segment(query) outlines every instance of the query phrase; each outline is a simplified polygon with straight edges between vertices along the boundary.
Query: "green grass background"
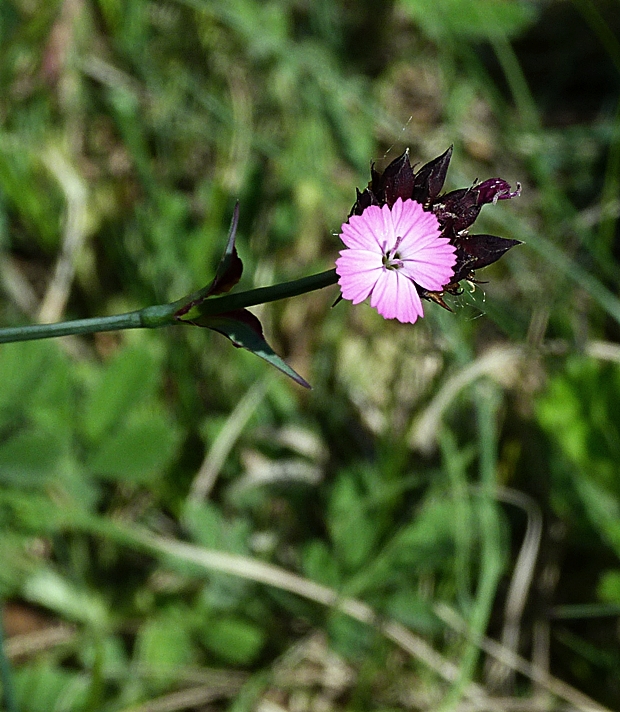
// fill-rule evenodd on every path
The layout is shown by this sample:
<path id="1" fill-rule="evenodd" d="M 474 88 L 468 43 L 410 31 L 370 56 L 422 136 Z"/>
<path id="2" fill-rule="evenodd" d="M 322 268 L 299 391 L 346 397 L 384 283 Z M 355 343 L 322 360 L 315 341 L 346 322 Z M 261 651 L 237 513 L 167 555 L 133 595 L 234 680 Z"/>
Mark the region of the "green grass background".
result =
<path id="1" fill-rule="evenodd" d="M 620 9 L 616 0 L 378 0 L 0 0 L 0 322 L 1 326 L 112 314 L 178 298 L 210 281 L 223 248 L 234 202 L 240 199 L 239 251 L 246 267 L 240 287 L 262 286 L 332 268 L 339 248 L 338 232 L 374 159 L 380 169 L 408 146 L 413 163 L 430 160 L 454 143 L 448 190 L 496 176 L 524 186 L 521 199 L 485 208 L 474 230 L 525 241 L 452 300 L 453 314 L 428 304 L 425 319 L 413 327 L 385 321 L 366 305 L 333 304 L 334 288 L 257 309 L 270 343 L 315 387 L 309 393 L 211 331 L 183 327 L 0 346 L 0 589 L 15 691 L 5 690 L 6 708 L 25 712 L 241 710 L 620 710 L 620 275 L 617 219 L 620 211 Z"/>

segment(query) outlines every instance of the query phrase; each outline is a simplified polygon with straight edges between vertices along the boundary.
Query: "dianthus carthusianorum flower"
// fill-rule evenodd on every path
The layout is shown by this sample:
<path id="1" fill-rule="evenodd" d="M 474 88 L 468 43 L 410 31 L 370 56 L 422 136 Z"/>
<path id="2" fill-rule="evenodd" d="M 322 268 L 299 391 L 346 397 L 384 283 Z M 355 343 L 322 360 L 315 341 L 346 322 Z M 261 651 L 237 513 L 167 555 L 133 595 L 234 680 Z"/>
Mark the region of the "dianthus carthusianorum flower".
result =
<path id="1" fill-rule="evenodd" d="M 520 194 L 520 186 L 513 192 L 506 181 L 495 178 L 441 195 L 452 152 L 451 147 L 443 154 L 414 172 L 406 152 L 390 163 L 382 174 L 371 167 L 371 181 L 363 192 L 359 191 L 347 223 L 343 224 L 340 237 L 346 246 L 336 264 L 342 296 L 356 304 L 370 296 L 371 304 L 383 317 L 411 323 L 424 314 L 420 298 L 435 302 L 448 309 L 443 299 L 443 293 L 458 294 L 461 279 L 475 281 L 475 271 L 491 264 L 520 241 L 489 235 L 470 235 L 469 230 L 484 205 L 515 197 Z"/>
<path id="2" fill-rule="evenodd" d="M 347 247 L 336 262 L 336 268 L 343 297 L 357 304 L 371 296 L 371 305 L 385 318 L 395 318 L 404 323 L 413 323 L 424 313 L 416 284 L 427 290 L 440 290 L 452 279 L 456 248 L 441 236 L 439 222 L 433 214 L 424 211 L 421 204 L 413 200 L 403 200 L 399 197 L 391 208 L 386 204 L 381 207 L 369 205 L 360 216 L 354 214 L 342 227 L 341 239 Z"/>

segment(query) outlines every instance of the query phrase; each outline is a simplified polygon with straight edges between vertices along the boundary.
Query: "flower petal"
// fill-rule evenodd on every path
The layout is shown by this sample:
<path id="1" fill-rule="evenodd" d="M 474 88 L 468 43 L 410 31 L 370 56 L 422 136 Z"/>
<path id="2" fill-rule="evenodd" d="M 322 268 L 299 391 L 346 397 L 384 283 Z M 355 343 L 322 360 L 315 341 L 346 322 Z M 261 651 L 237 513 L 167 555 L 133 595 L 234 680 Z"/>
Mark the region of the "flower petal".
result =
<path id="1" fill-rule="evenodd" d="M 372 292 L 370 304 L 375 309 L 385 318 L 390 319 L 395 318 L 398 304 L 398 283 L 396 275 L 396 271 L 386 269 L 380 275 Z"/>
<path id="2" fill-rule="evenodd" d="M 421 205 L 414 201 L 406 201 L 399 205 L 397 200 L 392 211 L 396 234 L 403 237 L 398 252 L 404 263 L 402 272 L 427 290 L 439 290 L 451 281 L 456 258 L 454 246 L 450 245 L 448 239 L 440 237 L 440 228 L 437 218 L 431 213 L 424 211 Z"/>
<path id="3" fill-rule="evenodd" d="M 424 211 L 422 206 L 413 200 L 403 201 L 399 199 L 394 205 L 392 211 L 392 219 L 394 226 L 394 234 L 403 238 L 403 245 L 414 243 L 419 244 L 433 243 L 440 236 L 440 227 L 436 216 L 429 212 Z"/>
<path id="4" fill-rule="evenodd" d="M 357 304 L 365 300 L 371 293 L 383 268 L 377 254 L 364 250 L 343 250 L 340 257 L 336 261 L 336 271 L 340 278 L 339 283 L 343 298 L 350 300 L 353 304 Z"/>
<path id="5" fill-rule="evenodd" d="M 456 248 L 441 236 L 439 221 L 435 215 L 424 210 L 420 204 L 412 200 L 402 200 L 399 196 L 392 206 L 369 206 L 361 216 L 353 216 L 343 225 L 341 237 L 348 249 L 341 251 L 336 267 L 343 298 L 356 304 L 371 296 L 371 305 L 385 318 L 394 318 L 407 323 L 414 323 L 423 311 L 416 284 L 426 290 L 439 291 L 453 280 Z"/>
<path id="6" fill-rule="evenodd" d="M 349 247 L 379 250 L 385 267 L 413 281 L 419 295 L 445 306 L 440 296 L 445 291 L 454 292 L 460 280 L 473 278 L 475 270 L 491 264 L 519 241 L 502 241 L 492 236 L 469 236 L 468 231 L 484 205 L 517 197 L 520 193 L 520 184 L 513 191 L 509 183 L 500 178 L 493 178 L 441 195 L 452 153 L 451 147 L 440 156 L 416 170 L 411 169 L 407 152 L 398 157 L 381 173 L 371 164 L 371 181 L 365 189 L 356 193 L 356 201 L 351 210 L 350 221 L 356 226 L 354 235 L 343 225 L 342 241 Z M 389 209 L 393 231 L 382 221 Z M 392 280 L 393 288 L 401 294 L 400 279 Z"/>
<path id="7" fill-rule="evenodd" d="M 401 323 L 415 323 L 418 317 L 423 317 L 424 313 L 421 300 L 414 283 L 401 271 L 397 272 L 398 282 L 398 309 L 396 317 Z"/>
<path id="8" fill-rule="evenodd" d="M 456 261 L 456 251 L 454 246 L 449 244 L 448 240 L 444 238 L 438 238 L 435 244 L 424 245 L 416 251 L 407 252 L 403 251 L 402 257 L 404 264 L 401 272 L 427 290 L 438 291 L 451 281 L 454 273 L 453 268 Z"/>
<path id="9" fill-rule="evenodd" d="M 396 319 L 403 323 L 415 323 L 418 317 L 423 316 L 423 309 L 420 298 L 414 284 L 401 271 L 393 270 L 386 270 L 379 279 L 372 293 L 370 304 L 386 319 Z"/>
<path id="10" fill-rule="evenodd" d="M 342 225 L 340 237 L 344 244 L 351 249 L 378 249 L 377 241 L 368 229 L 367 224 L 367 216 L 351 216 L 348 222 Z M 380 213 L 380 208 L 371 205 L 365 212 L 369 211 L 373 209 Z"/>

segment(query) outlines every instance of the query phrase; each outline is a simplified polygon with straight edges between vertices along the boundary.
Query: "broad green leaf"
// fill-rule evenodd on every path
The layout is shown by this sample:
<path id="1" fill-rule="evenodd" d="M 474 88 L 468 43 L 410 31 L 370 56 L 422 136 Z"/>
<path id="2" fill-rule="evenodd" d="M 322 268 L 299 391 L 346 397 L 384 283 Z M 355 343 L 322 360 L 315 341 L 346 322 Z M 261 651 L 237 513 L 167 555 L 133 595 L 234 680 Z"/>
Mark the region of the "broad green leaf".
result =
<path id="1" fill-rule="evenodd" d="M 254 623 L 236 618 L 229 618 L 221 617 L 207 622 L 201 632 L 201 640 L 211 651 L 215 653 L 225 661 L 232 664 L 245 665 L 252 663 L 257 657 L 265 643 L 266 637 L 263 629 Z"/>
<path id="2" fill-rule="evenodd" d="M 455 553 L 456 523 L 454 503 L 448 498 L 441 499 L 432 495 L 417 513 L 412 522 L 404 527 L 394 538 L 391 547 L 393 547 L 393 560 L 401 566 L 413 567 L 440 568 L 451 562 Z M 472 538 L 478 535 L 472 526 Z"/>
<path id="3" fill-rule="evenodd" d="M 436 634 L 443 630 L 443 625 L 433 613 L 431 601 L 421 598 L 419 591 L 402 587 L 388 598 L 385 608 L 385 613 L 395 618 L 405 625 L 421 633 L 428 634 Z"/>
<path id="4" fill-rule="evenodd" d="M 2 515 L 2 522 L 14 529 L 39 535 L 56 533 L 66 522 L 71 512 L 65 508 L 60 508 L 50 497 L 45 489 L 39 492 L 26 489 L 11 487 L 0 487 L 0 504 Z"/>
<path id="5" fill-rule="evenodd" d="M 599 598 L 609 603 L 620 605 L 620 570 L 614 569 L 605 572 L 598 583 L 597 591 Z"/>
<path id="6" fill-rule="evenodd" d="M 112 430 L 124 422 L 130 412 L 153 393 L 157 385 L 158 377 L 158 366 L 152 354 L 146 348 L 128 347 L 119 352 L 107 366 L 87 397 L 83 417 L 83 426 L 85 434 L 93 441 L 99 441 L 106 431 Z"/>
<path id="7" fill-rule="evenodd" d="M 107 607 L 100 595 L 92 591 L 80 587 L 50 568 L 41 568 L 30 576 L 24 583 L 23 594 L 26 599 L 60 615 L 67 620 L 89 624 L 98 628 L 103 628 L 107 626 L 110 618 Z"/>
<path id="8" fill-rule="evenodd" d="M 2 131 L 0 135 L 0 190 L 7 196 L 7 201 L 18 213 L 22 222 L 27 226 L 32 239 L 39 240 L 46 249 L 56 246 L 60 232 L 59 228 L 62 211 L 62 204 L 59 187 L 43 167 L 39 151 L 34 146 Z"/>
<path id="9" fill-rule="evenodd" d="M 83 710 L 87 699 L 90 682 L 88 674 L 72 672 L 68 670 L 53 666 L 49 660 L 45 659 L 41 662 L 27 663 L 15 670 L 15 683 L 17 700 L 20 712 L 77 712 Z"/>
<path id="10" fill-rule="evenodd" d="M 306 577 L 313 580 L 333 588 L 338 588 L 340 584 L 340 576 L 337 563 L 327 545 L 321 540 L 315 540 L 308 543 L 303 549 L 302 562 L 303 570 Z"/>
<path id="11" fill-rule="evenodd" d="M 586 473 L 580 473 L 574 479 L 575 486 L 580 496 L 592 523 L 596 527 L 620 558 L 620 497 L 611 493 L 601 485 L 591 480 Z"/>
<path id="12" fill-rule="evenodd" d="M 150 409 L 143 412 L 133 414 L 121 429 L 113 433 L 103 441 L 88 463 L 89 468 L 94 474 L 111 479 L 140 484 L 153 483 L 159 479 L 176 455 L 179 443 L 179 432 L 173 422 L 162 413 Z"/>
<path id="13" fill-rule="evenodd" d="M 183 522 L 190 535 L 197 543 L 206 548 L 219 550 L 241 555 L 248 555 L 247 543 L 251 533 L 248 523 L 242 519 L 226 520 L 220 508 L 212 502 L 194 502 L 190 501 L 184 509 Z M 208 581 L 203 590 L 199 604 L 202 610 L 201 615 L 209 615 L 212 610 L 229 610 L 236 607 L 243 599 L 251 584 L 241 578 L 212 570 L 208 576 Z"/>
<path id="14" fill-rule="evenodd" d="M 328 619 L 327 628 L 331 644 L 337 653 L 350 660 L 359 660 L 377 638 L 377 633 L 371 627 L 338 612 L 331 612 Z"/>
<path id="15" fill-rule="evenodd" d="M 477 0 L 473 2 L 466 0 L 400 0 L 401 9 L 412 18 L 429 37 L 436 40 L 447 39 L 453 36 L 478 40 L 514 36 L 529 26 L 536 19 L 536 11 L 532 4 L 514 0 Z"/>
<path id="16" fill-rule="evenodd" d="M 0 595 L 1 599 L 22 595 L 22 586 L 24 581 L 40 563 L 29 549 L 32 539 L 22 533 L 15 533 L 7 529 L 2 532 L 0 539 L 0 560 L 3 564 L 0 568 Z M 3 497 L 0 505 L 4 511 L 6 504 L 7 498 Z"/>
<path id="17" fill-rule="evenodd" d="M 220 548 L 222 544 L 224 524 L 222 514 L 219 508 L 214 504 L 208 501 L 202 502 L 197 502 L 190 500 L 186 506 L 183 515 L 184 524 L 195 541 L 202 546 L 209 548 Z"/>
<path id="18" fill-rule="evenodd" d="M 55 475 L 63 450 L 57 436 L 52 433 L 38 432 L 34 430 L 25 430 L 6 440 L 0 444 L 0 483 L 24 487 L 42 486 Z"/>
<path id="19" fill-rule="evenodd" d="M 29 410 L 33 421 L 69 444 L 72 438 L 75 425 L 76 405 L 76 390 L 74 386 L 75 381 L 72 371 L 72 365 L 64 353 L 55 346 L 47 350 L 43 372 L 37 387 L 32 393 L 32 398 Z"/>
<path id="20" fill-rule="evenodd" d="M 159 687 L 164 688 L 176 679 L 175 668 L 188 665 L 194 660 L 194 650 L 191 636 L 186 623 L 187 617 L 182 610 L 169 610 L 161 612 L 147 621 L 139 630 L 136 642 L 135 662 L 153 672 L 157 673 L 157 678 L 160 683 Z"/>
<path id="21" fill-rule="evenodd" d="M 372 518 L 367 513 L 365 503 L 356 483 L 352 477 L 343 474 L 337 480 L 332 491 L 328 506 L 327 523 L 337 559 L 350 571 L 357 570 L 370 556 L 376 541 L 377 532 L 373 524 Z"/>
<path id="22" fill-rule="evenodd" d="M 205 547 L 219 549 L 233 553 L 244 555 L 248 553 L 247 541 L 251 531 L 248 521 L 242 517 L 237 516 L 225 517 L 220 507 L 210 502 L 189 502 L 184 511 L 183 522 L 197 543 Z"/>
<path id="23" fill-rule="evenodd" d="M 50 357 L 54 358 L 53 353 L 56 349 L 52 344 L 43 342 L 28 342 L 26 343 L 12 343 L 0 345 L 0 419 L 3 411 L 11 415 L 16 409 L 29 404 L 33 395 L 45 378 Z"/>

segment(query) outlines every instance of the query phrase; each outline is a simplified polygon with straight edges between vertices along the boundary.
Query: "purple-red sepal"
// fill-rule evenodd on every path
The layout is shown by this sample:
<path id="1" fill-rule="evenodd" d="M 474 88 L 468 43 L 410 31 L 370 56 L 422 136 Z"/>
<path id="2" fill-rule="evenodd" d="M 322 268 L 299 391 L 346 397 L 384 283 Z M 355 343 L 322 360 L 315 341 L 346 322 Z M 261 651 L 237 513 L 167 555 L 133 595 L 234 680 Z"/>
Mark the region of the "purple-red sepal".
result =
<path id="1" fill-rule="evenodd" d="M 467 188 L 455 190 L 441 196 L 453 150 L 452 145 L 445 152 L 416 171 L 412 168 L 407 151 L 395 159 L 380 173 L 371 164 L 371 181 L 363 191 L 357 191 L 357 198 L 350 215 L 361 215 L 367 207 L 374 205 L 381 207 L 387 204 L 391 208 L 399 197 L 404 201 L 411 199 L 422 204 L 425 211 L 431 212 L 437 217 L 442 235 L 456 247 L 456 262 L 452 279 L 441 291 L 431 292 L 417 285 L 417 290 L 421 297 L 435 302 L 448 309 L 442 297 L 444 292 L 455 294 L 459 289 L 458 283 L 463 279 L 475 280 L 474 272 L 493 263 L 515 245 L 521 244 L 519 240 L 506 239 L 491 235 L 469 235 L 468 230 L 475 221 L 484 205 L 517 197 L 520 193 L 520 185 L 513 191 L 508 183 L 500 178 L 492 178 Z"/>

